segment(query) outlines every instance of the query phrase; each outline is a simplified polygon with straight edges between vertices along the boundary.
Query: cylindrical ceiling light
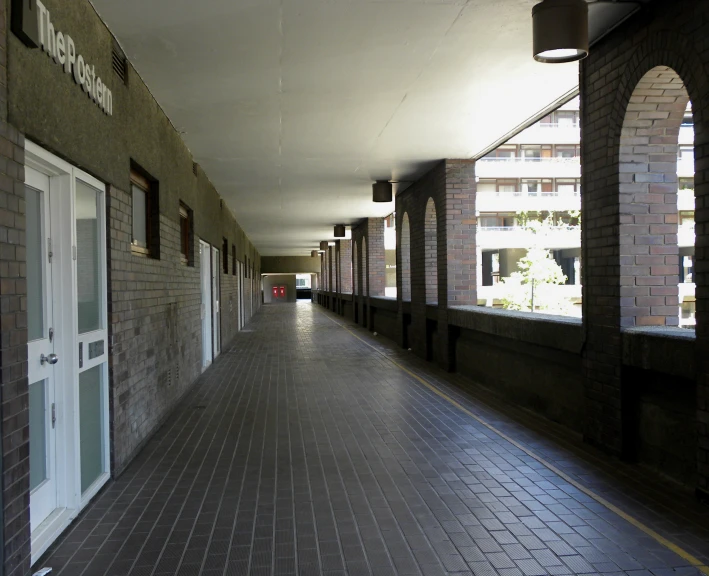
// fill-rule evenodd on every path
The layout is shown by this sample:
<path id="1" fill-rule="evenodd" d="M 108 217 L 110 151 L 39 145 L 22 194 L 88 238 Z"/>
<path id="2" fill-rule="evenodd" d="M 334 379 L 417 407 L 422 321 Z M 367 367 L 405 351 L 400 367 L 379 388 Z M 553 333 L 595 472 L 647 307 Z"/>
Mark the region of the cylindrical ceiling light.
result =
<path id="1" fill-rule="evenodd" d="M 533 45 L 534 59 L 540 62 L 549 63 L 565 63 L 580 60 L 588 56 L 589 48 L 588 13 L 588 3 L 584 0 L 545 0 L 534 6 L 532 11 L 533 23 Z"/>
<path id="2" fill-rule="evenodd" d="M 382 203 L 391 202 L 393 198 L 393 186 L 391 182 L 387 181 L 377 181 L 373 186 L 373 201 L 377 203 Z"/>
<path id="3" fill-rule="evenodd" d="M 319 255 L 319 251 L 317 250 L 312 250 L 311 253 L 311 257 L 314 258 L 318 256 Z"/>
<path id="4" fill-rule="evenodd" d="M 324 251 L 323 252 L 328 250 L 328 242 L 326 241 L 321 241 L 320 244 L 320 251 Z"/>
<path id="5" fill-rule="evenodd" d="M 346 235 L 345 225 L 335 225 L 334 228 L 334 237 L 337 238 L 344 238 Z"/>

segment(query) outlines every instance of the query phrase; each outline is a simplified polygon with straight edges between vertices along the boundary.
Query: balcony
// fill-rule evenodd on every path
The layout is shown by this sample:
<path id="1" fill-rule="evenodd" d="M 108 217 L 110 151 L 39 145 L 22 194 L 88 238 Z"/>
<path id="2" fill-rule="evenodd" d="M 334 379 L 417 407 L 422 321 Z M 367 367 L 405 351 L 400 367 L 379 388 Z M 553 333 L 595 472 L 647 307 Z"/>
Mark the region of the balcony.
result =
<path id="1" fill-rule="evenodd" d="M 502 179 L 507 178 L 511 179 L 518 178 L 554 178 L 577 179 L 581 177 L 581 170 L 580 157 L 566 158 L 557 157 L 551 158 L 522 158 L 518 157 L 508 158 L 498 158 L 486 157 L 477 161 L 476 168 L 476 177 L 481 178 L 495 178 Z"/>
<path id="2" fill-rule="evenodd" d="M 568 145 L 579 144 L 580 140 L 580 126 L 567 123 L 537 123 L 523 131 L 508 142 L 510 144 L 524 145 L 531 144 L 553 144 Z"/>
<path id="3" fill-rule="evenodd" d="M 476 200 L 476 207 L 479 212 L 504 212 L 508 211 L 521 212 L 552 211 L 569 211 L 581 209 L 580 193 L 571 194 L 567 192 L 544 192 L 533 194 L 521 191 L 506 192 L 490 191 L 486 191 L 477 193 Z"/>
<path id="4" fill-rule="evenodd" d="M 677 174 L 679 178 L 690 178 L 694 177 L 695 173 L 695 165 L 693 157 L 684 157 L 678 158 L 677 169 Z"/>
<path id="5" fill-rule="evenodd" d="M 683 189 L 678 191 L 678 211 L 695 211 L 695 194 L 694 190 L 690 189 Z"/>
<path id="6" fill-rule="evenodd" d="M 543 233 L 536 233 L 533 229 L 522 226 L 508 226 L 506 227 L 479 227 L 477 234 L 477 246 L 481 249 L 529 248 L 535 245 L 550 249 L 559 249 L 576 248 L 581 246 L 581 230 L 579 226 L 558 226 L 546 228 Z"/>
<path id="7" fill-rule="evenodd" d="M 683 247 L 688 247 L 695 246 L 695 228 L 694 224 L 686 224 L 684 225 L 680 225 L 678 229 L 678 246 Z"/>
<path id="8" fill-rule="evenodd" d="M 680 127 L 679 138 L 679 144 L 683 146 L 693 146 L 695 139 L 694 127 L 691 125 L 684 125 Z"/>

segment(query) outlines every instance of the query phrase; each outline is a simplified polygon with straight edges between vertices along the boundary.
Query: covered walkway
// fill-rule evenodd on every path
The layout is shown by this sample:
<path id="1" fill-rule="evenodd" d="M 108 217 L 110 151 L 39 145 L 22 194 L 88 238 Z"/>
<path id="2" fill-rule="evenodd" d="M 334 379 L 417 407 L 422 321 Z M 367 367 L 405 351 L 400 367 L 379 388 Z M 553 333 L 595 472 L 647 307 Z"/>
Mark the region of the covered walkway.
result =
<path id="1" fill-rule="evenodd" d="M 128 469 L 100 495 L 34 569 L 53 567 L 52 576 L 93 576 L 323 574 L 525 575 L 560 574 L 708 574 L 709 550 L 706 509 L 698 509 L 691 497 L 674 496 L 642 478 L 640 470 L 602 458 L 553 436 L 559 431 L 524 413 L 510 412 L 490 398 L 486 403 L 462 377 L 448 374 L 314 304 L 301 303 L 264 307 L 201 379 Z"/>

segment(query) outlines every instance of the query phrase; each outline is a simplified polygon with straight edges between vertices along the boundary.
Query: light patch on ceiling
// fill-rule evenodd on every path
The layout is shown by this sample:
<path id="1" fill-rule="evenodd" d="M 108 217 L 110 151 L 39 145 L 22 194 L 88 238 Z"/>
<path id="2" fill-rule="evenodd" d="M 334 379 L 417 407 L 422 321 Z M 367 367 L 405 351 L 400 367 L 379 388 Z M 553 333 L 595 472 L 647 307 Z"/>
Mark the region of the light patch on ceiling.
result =
<path id="1" fill-rule="evenodd" d="M 578 64 L 544 65 L 531 59 L 531 0 L 200 0 L 93 0 L 95 6 L 174 125 L 184 130 L 184 140 L 262 255 L 308 255 L 320 240 L 333 240 L 333 225 L 392 213 L 395 204 L 373 204 L 371 185 L 376 179 L 415 180 L 441 158 L 471 158 L 578 84 Z"/>

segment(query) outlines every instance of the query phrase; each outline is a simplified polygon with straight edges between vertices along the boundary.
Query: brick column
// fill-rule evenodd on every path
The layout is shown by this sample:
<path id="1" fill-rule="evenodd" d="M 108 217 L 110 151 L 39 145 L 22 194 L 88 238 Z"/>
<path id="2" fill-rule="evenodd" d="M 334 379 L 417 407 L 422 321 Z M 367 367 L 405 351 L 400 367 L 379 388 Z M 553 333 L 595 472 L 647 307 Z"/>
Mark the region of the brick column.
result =
<path id="1" fill-rule="evenodd" d="M 0 550 L 1 573 L 10 576 L 23 576 L 30 573 L 29 448 L 29 392 L 27 346 L 28 339 L 26 301 L 27 297 L 26 270 L 24 159 L 25 137 L 8 123 L 7 48 L 7 35 L 10 31 L 5 2 L 0 8 L 0 20 L 3 24 L 3 33 L 0 37 L 0 162 L 0 193 L 2 197 L 2 249 L 0 253 L 0 366 L 2 458 L 0 462 L 0 473 L 2 477 L 2 497 L 1 502 L 3 534 Z"/>
<path id="2" fill-rule="evenodd" d="M 334 247 L 330 246 L 329 245 L 327 255 L 328 253 L 328 266 L 329 288 L 329 304 L 328 308 L 331 310 L 335 310 L 336 295 L 335 270 Z"/>
<path id="3" fill-rule="evenodd" d="M 631 96 L 623 124 L 620 147 L 620 256 L 621 326 L 677 326 L 679 322 L 678 281 L 679 267 L 677 195 L 678 190 L 677 163 L 678 134 L 689 99 L 682 81 L 674 71 L 666 67 L 654 69 L 644 75 Z M 661 103 L 647 102 L 646 94 L 662 92 Z"/>
<path id="4" fill-rule="evenodd" d="M 385 295 L 386 281 L 386 271 L 384 237 L 385 223 L 385 218 L 369 218 L 367 221 L 367 246 L 368 252 L 367 257 L 370 293 L 369 296 L 378 297 Z"/>
<path id="5" fill-rule="evenodd" d="M 439 276 L 438 299 L 439 364 L 444 370 L 455 371 L 455 347 L 458 329 L 448 324 L 448 309 L 456 306 L 477 305 L 477 261 L 476 238 L 477 221 L 475 205 L 476 197 L 475 162 L 471 160 L 450 159 L 445 161 L 444 215 L 438 218 L 439 225 L 438 236 L 438 272 Z"/>
<path id="6" fill-rule="evenodd" d="M 386 269 L 384 239 L 385 218 L 369 218 L 366 223 L 367 253 L 367 264 L 368 270 L 369 292 L 367 296 L 367 309 L 368 313 L 367 326 L 373 331 L 373 321 L 372 308 L 370 300 L 373 297 L 381 297 L 385 296 L 386 281 Z"/>
<path id="7" fill-rule="evenodd" d="M 340 279 L 341 293 L 346 294 L 351 294 L 353 290 L 352 281 L 352 240 L 339 240 L 340 258 Z"/>
<path id="8" fill-rule="evenodd" d="M 704 501 L 709 501 L 709 158 L 709 128 L 705 122 L 697 123 L 695 115 L 695 226 L 696 233 L 695 250 L 696 315 L 697 323 L 696 329 L 697 343 L 697 430 L 698 440 L 697 461 L 698 481 L 697 492 Z"/>
<path id="9" fill-rule="evenodd" d="M 29 399 L 27 344 L 28 338 L 26 300 L 27 296 L 26 273 L 25 213 L 24 174 L 24 137 L 6 122 L 6 98 L 3 96 L 2 116 L 0 120 L 0 153 L 2 157 L 0 187 L 4 205 L 2 212 L 4 225 L 0 266 L 0 383 L 2 403 L 2 437 L 3 441 L 2 474 L 2 493 L 4 540 L 4 575 L 24 575 L 30 573 L 29 457 Z M 4 52 L 4 35 L 0 51 Z M 4 84 L 0 90 L 7 93 Z"/>
<path id="10" fill-rule="evenodd" d="M 446 229 L 446 250 L 444 255 L 439 252 L 439 269 L 443 266 L 447 267 L 447 281 L 445 297 L 445 303 L 447 307 L 466 305 L 477 306 L 477 264 L 476 235 L 477 221 L 475 203 L 476 195 L 475 162 L 470 160 L 446 160 L 446 189 L 445 193 Z M 440 260 L 445 255 L 445 263 Z"/>

